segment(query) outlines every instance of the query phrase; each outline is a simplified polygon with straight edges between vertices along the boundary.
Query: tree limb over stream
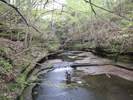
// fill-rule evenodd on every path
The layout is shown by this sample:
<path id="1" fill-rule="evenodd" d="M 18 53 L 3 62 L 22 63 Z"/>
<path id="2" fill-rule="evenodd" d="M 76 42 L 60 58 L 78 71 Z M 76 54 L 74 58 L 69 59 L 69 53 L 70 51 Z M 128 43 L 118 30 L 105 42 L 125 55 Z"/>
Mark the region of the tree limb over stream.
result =
<path id="1" fill-rule="evenodd" d="M 108 10 L 102 7 L 100 7 L 92 3 L 91 0 L 87 1 L 88 0 L 83 0 L 87 3 L 90 3 L 91 7 L 93 5 L 94 6 L 101 9 L 106 11 L 110 13 L 112 13 L 125 19 L 129 21 L 132 21 L 133 23 L 133 20 L 126 18 L 128 17 L 123 16 L 120 14 L 116 13 L 113 11 Z M 94 12 L 94 9 L 91 10 Z M 96 13 L 95 12 L 95 14 L 96 14 Z"/>

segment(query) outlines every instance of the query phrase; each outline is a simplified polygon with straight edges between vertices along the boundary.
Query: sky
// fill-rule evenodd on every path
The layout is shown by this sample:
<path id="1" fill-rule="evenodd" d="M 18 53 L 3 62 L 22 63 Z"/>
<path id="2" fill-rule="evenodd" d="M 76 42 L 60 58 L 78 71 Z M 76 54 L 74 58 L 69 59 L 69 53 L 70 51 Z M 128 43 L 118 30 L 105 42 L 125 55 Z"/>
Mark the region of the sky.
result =
<path id="1" fill-rule="evenodd" d="M 66 4 L 66 0 L 55 0 L 56 1 L 60 3 L 62 3 L 60 4 L 59 4 L 55 2 L 52 4 L 47 4 L 45 7 L 46 10 L 53 10 L 53 8 L 56 9 L 61 8 L 63 6 L 61 4 Z M 10 0 L 10 4 L 15 4 L 16 0 Z M 44 16 L 41 18 L 45 19 L 47 17 L 51 17 L 51 15 L 46 15 L 48 16 Z M 42 5 L 42 9 L 45 9 L 43 7 Z M 40 9 L 40 7 L 36 7 L 39 9 Z M 53 0 L 49 0 L 49 1 L 53 1 Z M 45 4 L 45 3 L 46 2 L 42 3 Z"/>
<path id="2" fill-rule="evenodd" d="M 59 4 L 55 2 L 55 3 L 45 7 L 45 9 L 50 10 L 54 9 L 52 8 L 57 9 L 62 7 L 63 6 Z M 54 0 L 62 4 L 65 4 L 66 2 L 66 0 Z M 42 17 L 44 19 L 49 17 L 50 19 L 51 15 L 52 14 L 48 15 L 46 17 L 46 15 Z"/>
<path id="3" fill-rule="evenodd" d="M 46 9 L 52 10 L 53 9 L 53 5 L 55 10 L 56 9 L 61 7 L 63 6 L 59 4 L 55 2 L 55 3 L 48 6 L 46 6 Z M 54 0 L 62 4 L 65 4 L 66 2 L 66 0 Z"/>

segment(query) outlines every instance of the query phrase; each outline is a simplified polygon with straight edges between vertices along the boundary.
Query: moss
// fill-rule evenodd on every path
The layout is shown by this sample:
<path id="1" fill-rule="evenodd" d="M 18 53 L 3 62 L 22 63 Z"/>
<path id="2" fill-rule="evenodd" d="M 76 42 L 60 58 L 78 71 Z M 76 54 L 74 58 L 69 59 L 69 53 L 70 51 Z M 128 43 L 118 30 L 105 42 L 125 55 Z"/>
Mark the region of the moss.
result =
<path id="1" fill-rule="evenodd" d="M 49 69 L 53 68 L 53 65 L 50 65 L 46 68 Z"/>
<path id="2" fill-rule="evenodd" d="M 27 54 L 29 55 L 26 55 L 26 59 L 30 60 L 31 62 L 33 60 L 33 56 L 32 58 L 31 54 Z"/>
<path id="3" fill-rule="evenodd" d="M 19 98 L 19 100 L 24 100 L 23 97 L 23 96 L 22 94 Z"/>
<path id="4" fill-rule="evenodd" d="M 24 100 L 28 98 L 30 99 L 28 100 L 32 100 L 31 91 L 34 85 L 35 84 L 28 86 L 27 86 L 21 95 L 18 100 Z"/>
<path id="5" fill-rule="evenodd" d="M 131 67 L 130 66 L 126 66 L 126 68 L 130 69 Z"/>
<path id="6" fill-rule="evenodd" d="M 35 64 L 30 64 L 28 68 L 27 67 L 23 74 L 27 75 L 31 70 L 32 69 L 35 67 Z"/>

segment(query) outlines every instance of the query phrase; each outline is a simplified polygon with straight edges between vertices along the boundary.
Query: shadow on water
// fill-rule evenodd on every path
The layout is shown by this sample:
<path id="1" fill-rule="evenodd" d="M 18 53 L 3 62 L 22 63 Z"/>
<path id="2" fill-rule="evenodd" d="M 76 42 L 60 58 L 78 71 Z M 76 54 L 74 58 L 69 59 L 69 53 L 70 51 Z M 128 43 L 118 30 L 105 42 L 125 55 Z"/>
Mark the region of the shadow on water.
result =
<path id="1" fill-rule="evenodd" d="M 88 85 L 89 83 L 89 85 L 94 86 L 95 90 L 96 89 L 95 93 L 99 93 L 98 94 L 106 96 L 108 99 L 106 100 L 133 100 L 133 82 L 126 80 L 118 76 L 114 75 L 110 75 L 110 78 L 107 77 L 106 74 L 103 74 L 99 75 L 90 75 L 83 77 L 84 81 L 85 79 Z"/>
<path id="2" fill-rule="evenodd" d="M 110 78 L 105 75 L 106 74 L 98 75 L 88 75 L 81 78 L 80 79 L 80 75 L 77 74 L 75 74 L 79 72 L 77 70 L 70 67 L 72 63 L 73 60 L 68 57 L 68 55 L 58 55 L 54 56 L 48 58 L 50 59 L 62 59 L 63 61 L 64 62 L 54 64 L 54 69 L 44 74 L 43 74 L 39 77 L 41 86 L 38 85 L 33 88 L 33 100 L 133 100 L 133 82 L 129 81 L 126 80 L 120 77 L 114 75 L 110 75 Z M 66 69 L 68 69 L 71 71 L 72 75 L 71 79 L 66 79 L 65 73 Z"/>

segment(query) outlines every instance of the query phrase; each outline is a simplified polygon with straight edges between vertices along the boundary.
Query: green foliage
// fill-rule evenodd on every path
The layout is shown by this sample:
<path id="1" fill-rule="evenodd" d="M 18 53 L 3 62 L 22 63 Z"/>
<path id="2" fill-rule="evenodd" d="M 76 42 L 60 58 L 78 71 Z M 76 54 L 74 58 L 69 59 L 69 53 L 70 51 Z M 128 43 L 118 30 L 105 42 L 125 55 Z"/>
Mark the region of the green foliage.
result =
<path id="1" fill-rule="evenodd" d="M 64 33 L 60 36 L 63 38 L 67 38 L 66 33 Z"/>
<path id="2" fill-rule="evenodd" d="M 7 99 L 11 100 L 13 97 L 10 95 L 6 97 L 9 98 Z"/>
<path id="3" fill-rule="evenodd" d="M 90 11 L 90 6 L 86 4 L 84 0 L 67 0 L 68 6 L 70 6 L 77 10 L 82 11 Z"/>
<path id="4" fill-rule="evenodd" d="M 14 83 L 11 89 L 11 91 L 17 93 L 18 94 L 19 93 L 19 89 L 22 88 L 24 88 L 26 83 L 25 80 L 26 75 L 22 74 L 18 77 L 17 76 L 17 81 L 19 82 L 14 82 L 15 84 Z"/>
<path id="5" fill-rule="evenodd" d="M 20 74 L 20 75 L 17 79 L 19 80 L 17 81 L 24 82 L 25 82 L 26 75 L 22 74 Z"/>
<path id="6" fill-rule="evenodd" d="M 122 32 L 128 29 L 133 26 L 133 22 L 125 20 L 122 20 L 120 25 L 123 27 Z"/>
<path id="7" fill-rule="evenodd" d="M 8 73 L 12 67 L 12 66 L 9 61 L 10 60 L 5 60 L 1 58 L 0 59 L 0 67 L 1 65 L 3 69 L 4 67 L 4 71 L 3 72 L 1 68 L 0 71 L 2 74 L 8 74 Z"/>
<path id="8" fill-rule="evenodd" d="M 1 85 L 4 89 L 5 90 L 0 92 L 0 94 L 1 92 L 0 97 L 3 97 L 1 98 L 0 99 L 1 100 L 2 100 L 4 99 L 1 99 L 6 97 L 6 99 L 3 100 L 7 100 L 8 98 L 8 100 L 12 100 L 13 97 L 9 94 L 6 94 L 3 92 L 7 90 L 9 93 L 8 89 L 9 91 L 9 88 L 7 84 L 0 84 L 0 87 Z"/>

